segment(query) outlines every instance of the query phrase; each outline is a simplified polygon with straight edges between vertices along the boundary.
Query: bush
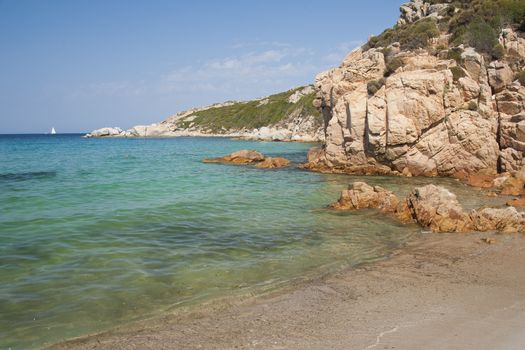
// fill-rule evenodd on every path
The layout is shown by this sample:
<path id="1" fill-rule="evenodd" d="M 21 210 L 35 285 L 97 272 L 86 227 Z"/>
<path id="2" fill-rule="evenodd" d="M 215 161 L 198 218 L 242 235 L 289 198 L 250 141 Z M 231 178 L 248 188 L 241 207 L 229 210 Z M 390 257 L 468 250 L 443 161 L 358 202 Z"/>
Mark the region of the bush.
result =
<path id="1" fill-rule="evenodd" d="M 369 95 L 372 96 L 376 94 L 381 88 L 385 83 L 385 79 L 383 78 L 382 78 L 378 80 L 373 80 L 368 82 L 367 85 L 367 90 Z"/>
<path id="2" fill-rule="evenodd" d="M 506 52 L 503 46 L 499 43 L 495 45 L 492 50 L 492 58 L 498 60 L 503 59 L 506 53 Z"/>
<path id="3" fill-rule="evenodd" d="M 453 80 L 456 82 L 461 78 L 466 76 L 466 74 L 462 68 L 457 66 L 455 66 L 450 68 L 451 71 L 453 76 Z"/>
<path id="4" fill-rule="evenodd" d="M 459 9 L 458 13 L 453 14 L 448 22 L 449 27 L 448 32 L 452 34 L 451 39 L 451 43 L 455 45 L 466 44 L 474 47 L 479 51 L 488 55 L 498 55 L 503 52 L 496 47 L 498 34 L 502 27 L 509 25 L 522 25 L 525 30 L 525 0 L 472 0 L 470 1 L 455 1 L 453 6 Z"/>
<path id="5" fill-rule="evenodd" d="M 474 101 L 470 101 L 468 104 L 468 110 L 473 111 L 477 111 L 478 107 L 477 103 Z"/>
<path id="6" fill-rule="evenodd" d="M 402 50 L 410 50 L 427 47 L 429 39 L 436 37 L 440 34 L 438 27 L 435 20 L 431 18 L 426 18 L 416 22 L 403 25 L 397 25 L 392 28 L 386 30 L 378 36 L 371 37 L 364 47 L 365 50 L 377 47 L 386 47 L 395 42 L 399 42 Z"/>
<path id="7" fill-rule="evenodd" d="M 498 43 L 498 32 L 482 19 L 481 18 L 477 18 L 469 24 L 466 28 L 464 36 L 465 43 L 473 47 L 477 50 L 481 52 L 492 54 L 492 50 Z"/>
<path id="8" fill-rule="evenodd" d="M 404 64 L 402 59 L 398 57 L 395 57 L 388 59 L 386 63 L 386 67 L 384 72 L 384 76 L 387 77 L 394 73 L 396 70 Z"/>
<path id="9" fill-rule="evenodd" d="M 515 79 L 517 79 L 522 86 L 525 86 L 525 71 L 521 71 L 517 73 Z"/>
<path id="10" fill-rule="evenodd" d="M 464 51 L 460 48 L 450 48 L 447 54 L 447 58 L 449 59 L 453 59 L 459 64 L 463 63 L 462 62 L 462 60 L 461 56 L 463 52 Z"/>

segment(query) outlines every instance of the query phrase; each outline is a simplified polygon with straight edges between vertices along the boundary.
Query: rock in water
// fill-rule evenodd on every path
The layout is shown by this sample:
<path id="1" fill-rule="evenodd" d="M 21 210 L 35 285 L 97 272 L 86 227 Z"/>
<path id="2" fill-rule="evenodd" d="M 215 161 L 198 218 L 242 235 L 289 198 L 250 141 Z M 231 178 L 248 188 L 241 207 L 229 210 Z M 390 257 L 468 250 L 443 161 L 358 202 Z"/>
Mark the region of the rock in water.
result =
<path id="1" fill-rule="evenodd" d="M 259 168 L 264 168 L 268 169 L 285 167 L 285 166 L 289 165 L 290 161 L 284 158 L 280 157 L 267 157 L 262 161 L 258 163 L 257 163 L 256 167 Z"/>
<path id="2" fill-rule="evenodd" d="M 252 150 L 241 150 L 225 156 L 217 158 L 207 159 L 202 160 L 205 163 L 215 163 L 238 164 L 256 164 L 256 168 L 266 168 L 268 169 L 285 167 L 285 166 L 289 165 L 290 161 L 282 157 L 266 157 L 262 154 L 256 151 Z"/>
<path id="3" fill-rule="evenodd" d="M 455 195 L 443 187 L 432 185 L 426 185 L 426 186 L 414 189 L 407 197 L 407 204 L 413 218 L 421 225 L 429 228 L 436 232 L 463 232 L 471 229 L 472 224 L 469 215 L 464 212 Z"/>
<path id="4" fill-rule="evenodd" d="M 254 150 L 241 150 L 222 157 L 209 159 L 204 159 L 203 162 L 206 163 L 219 163 L 240 164 L 249 164 L 261 162 L 265 159 L 264 155 Z"/>

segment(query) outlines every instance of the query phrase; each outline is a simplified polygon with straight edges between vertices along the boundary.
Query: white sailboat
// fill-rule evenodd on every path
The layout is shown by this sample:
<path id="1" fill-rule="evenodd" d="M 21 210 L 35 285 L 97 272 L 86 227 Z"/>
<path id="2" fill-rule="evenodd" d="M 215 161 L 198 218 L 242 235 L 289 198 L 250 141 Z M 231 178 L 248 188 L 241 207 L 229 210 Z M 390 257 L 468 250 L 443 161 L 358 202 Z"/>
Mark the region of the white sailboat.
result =
<path id="1" fill-rule="evenodd" d="M 56 131 L 54 127 L 52 127 L 50 134 L 56 134 Z"/>

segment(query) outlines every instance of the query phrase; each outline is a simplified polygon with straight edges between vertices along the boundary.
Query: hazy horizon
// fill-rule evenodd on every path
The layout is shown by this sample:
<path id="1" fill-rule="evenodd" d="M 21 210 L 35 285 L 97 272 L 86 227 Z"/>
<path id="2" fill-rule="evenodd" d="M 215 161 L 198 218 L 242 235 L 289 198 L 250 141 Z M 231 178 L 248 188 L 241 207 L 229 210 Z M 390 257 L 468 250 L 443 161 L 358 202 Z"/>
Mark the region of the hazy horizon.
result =
<path id="1" fill-rule="evenodd" d="M 374 34 L 395 23 L 402 1 L 377 1 L 373 3 L 328 1 L 321 6 L 317 3 L 300 1 L 253 3 L 234 1 L 223 3 L 200 1 L 191 3 L 128 1 L 81 1 L 71 2 L 58 0 L 49 2 L 27 1 L 8 2 L 0 0 L 0 34 L 2 78 L 0 85 L 0 134 L 23 133 L 48 133 L 53 126 L 60 133 L 80 133 L 104 126 L 118 126 L 125 129 L 134 125 L 158 122 L 181 110 L 229 100 L 247 100 L 268 95 L 311 83 L 317 73 L 338 65 L 345 54 Z"/>

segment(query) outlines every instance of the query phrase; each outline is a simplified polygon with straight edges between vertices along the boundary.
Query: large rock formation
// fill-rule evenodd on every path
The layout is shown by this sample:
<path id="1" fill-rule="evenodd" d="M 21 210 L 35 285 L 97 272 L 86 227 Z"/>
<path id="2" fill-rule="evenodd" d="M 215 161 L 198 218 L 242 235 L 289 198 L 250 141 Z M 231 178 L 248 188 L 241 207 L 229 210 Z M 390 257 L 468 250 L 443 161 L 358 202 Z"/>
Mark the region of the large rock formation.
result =
<path id="1" fill-rule="evenodd" d="M 370 173 L 462 177 L 481 171 L 487 174 L 518 170 L 524 165 L 525 137 L 525 88 L 515 78 L 515 72 L 525 60 L 525 39 L 511 29 L 505 29 L 501 39 L 506 55 L 503 59 L 488 62 L 486 56 L 469 47 L 445 48 L 449 35 L 445 33 L 429 41 L 427 48 L 414 50 L 402 49 L 397 42 L 385 47 L 363 47 L 355 49 L 345 58 L 340 66 L 317 75 L 315 85 L 317 97 L 314 103 L 322 112 L 325 122 L 326 139 L 324 147 L 304 166 L 312 170 L 357 173 Z M 431 17 L 439 19 L 450 4 L 432 5 L 426 1 L 414 0 L 401 7 L 400 25 L 425 20 Z"/>
<path id="2" fill-rule="evenodd" d="M 468 213 L 461 207 L 455 195 L 443 187 L 432 185 L 415 188 L 405 199 L 401 200 L 391 192 L 378 186 L 371 186 L 362 182 L 354 182 L 347 190 L 343 190 L 338 201 L 329 206 L 340 210 L 355 210 L 367 208 L 373 208 L 394 216 L 404 222 L 412 221 L 435 232 L 463 232 L 476 230 L 481 231 L 525 232 L 525 212 L 518 212 L 515 207 L 499 208 L 485 208 L 474 210 Z"/>

